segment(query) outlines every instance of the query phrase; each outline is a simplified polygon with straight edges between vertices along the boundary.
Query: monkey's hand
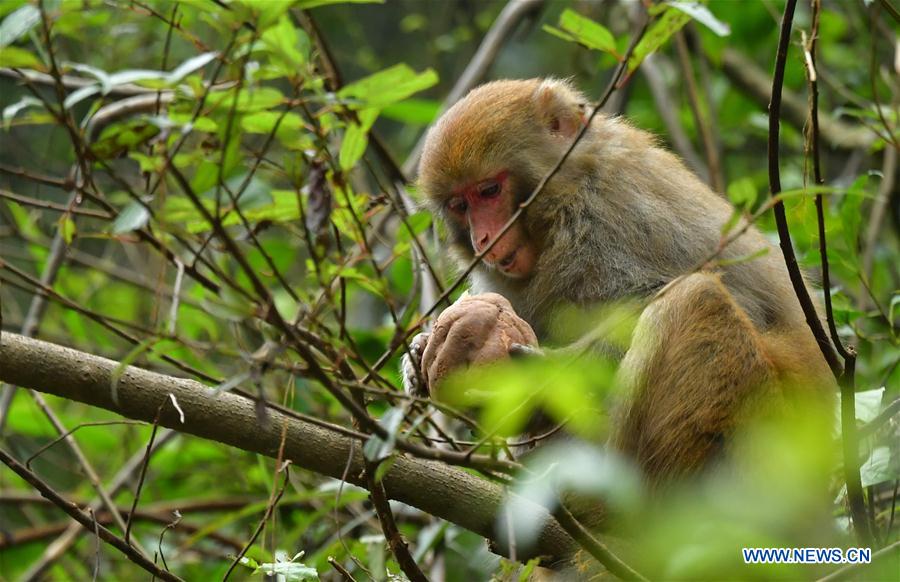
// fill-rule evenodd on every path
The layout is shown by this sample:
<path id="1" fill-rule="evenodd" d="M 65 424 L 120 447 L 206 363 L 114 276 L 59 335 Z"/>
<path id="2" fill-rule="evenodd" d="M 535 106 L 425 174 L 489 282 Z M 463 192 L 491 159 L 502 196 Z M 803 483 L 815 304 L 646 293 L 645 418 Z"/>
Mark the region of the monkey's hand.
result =
<path id="1" fill-rule="evenodd" d="M 401 374 L 403 386 L 406 393 L 418 397 L 429 397 L 428 385 L 421 370 L 422 355 L 428 342 L 430 335 L 429 333 L 419 333 L 410 341 L 409 350 L 401 357 Z"/>
<path id="2" fill-rule="evenodd" d="M 428 391 L 433 394 L 435 386 L 452 371 L 475 364 L 482 364 L 509 358 L 514 346 L 527 346 L 537 351 L 538 340 L 529 324 L 518 316 L 507 299 L 495 292 L 463 297 L 440 315 L 421 355 L 420 375 L 428 385 Z"/>

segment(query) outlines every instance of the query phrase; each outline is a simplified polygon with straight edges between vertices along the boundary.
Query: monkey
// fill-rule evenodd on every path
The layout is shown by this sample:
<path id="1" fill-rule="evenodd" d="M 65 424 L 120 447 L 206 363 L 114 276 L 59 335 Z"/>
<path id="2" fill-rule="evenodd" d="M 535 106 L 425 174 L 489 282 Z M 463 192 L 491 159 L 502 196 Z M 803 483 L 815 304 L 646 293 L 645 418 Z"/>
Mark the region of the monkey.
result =
<path id="1" fill-rule="evenodd" d="M 647 302 L 624 355 L 601 345 L 596 349 L 622 359 L 616 379 L 626 395 L 615 411 L 608 444 L 633 461 L 651 485 L 699 473 L 720 457 L 750 414 L 783 409 L 796 391 L 824 403 L 833 392 L 833 376 L 810 332 L 780 254 L 753 224 L 722 250 L 722 231 L 735 211 L 726 198 L 714 192 L 650 134 L 617 117 L 597 115 L 588 123 L 585 97 L 567 81 L 552 79 L 498 80 L 476 88 L 440 116 L 427 135 L 419 168 L 418 190 L 433 213 L 445 224 L 452 257 L 463 266 L 493 243 L 468 278 L 472 294 L 495 292 L 508 299 L 517 315 L 530 324 L 542 344 L 554 333 L 555 315 L 566 306 L 583 310 L 630 297 Z M 565 162 L 527 206 L 517 221 L 494 242 L 503 227 L 551 170 L 584 126 L 586 131 Z M 416 386 L 415 362 L 430 338 L 420 333 L 403 362 L 403 377 L 410 387 L 428 392 L 429 387 Z M 718 252 L 718 268 L 699 269 Z"/>

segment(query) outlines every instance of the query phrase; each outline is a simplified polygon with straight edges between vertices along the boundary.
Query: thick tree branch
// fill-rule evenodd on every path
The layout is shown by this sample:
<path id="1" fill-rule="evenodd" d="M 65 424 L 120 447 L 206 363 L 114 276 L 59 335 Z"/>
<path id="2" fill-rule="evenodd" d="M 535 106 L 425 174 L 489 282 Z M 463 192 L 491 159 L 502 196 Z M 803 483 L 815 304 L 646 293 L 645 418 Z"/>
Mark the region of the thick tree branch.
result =
<path id="1" fill-rule="evenodd" d="M 361 447 L 351 447 L 351 438 L 338 431 L 290 417 L 275 410 L 269 410 L 267 424 L 259 426 L 254 401 L 229 392 L 217 393 L 196 381 L 172 377 L 129 366 L 120 376 L 116 388 L 118 405 L 110 389 L 113 372 L 120 366 L 118 362 L 15 334 L 3 333 L 0 339 L 0 380 L 110 410 L 126 417 L 152 422 L 161 404 L 167 403 L 160 416 L 160 425 L 274 458 L 278 453 L 282 430 L 286 431 L 284 456 L 296 465 L 333 478 L 341 478 L 348 458 L 352 454 L 351 469 L 346 475 L 349 482 L 365 487 Z M 494 540 L 495 517 L 507 492 L 502 486 L 443 463 L 400 456 L 382 480 L 388 496 Z M 518 553 L 521 560 L 535 555 L 559 557 L 571 553 L 577 546 L 545 509 L 534 504 L 532 515 L 545 524 L 531 554 Z M 178 412 L 171 403 L 170 396 L 175 398 L 185 414 L 185 422 L 181 425 Z"/>

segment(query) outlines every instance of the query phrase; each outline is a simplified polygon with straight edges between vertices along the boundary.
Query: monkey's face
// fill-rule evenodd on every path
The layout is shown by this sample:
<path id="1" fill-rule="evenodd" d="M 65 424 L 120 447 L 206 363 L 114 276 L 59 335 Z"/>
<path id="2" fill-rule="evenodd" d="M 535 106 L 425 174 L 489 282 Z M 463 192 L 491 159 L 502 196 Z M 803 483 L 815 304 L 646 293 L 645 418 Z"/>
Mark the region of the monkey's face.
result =
<path id="1" fill-rule="evenodd" d="M 421 190 L 433 208 L 444 217 L 452 234 L 452 242 L 458 255 L 467 263 L 475 253 L 485 252 L 484 262 L 505 276 L 522 279 L 533 274 L 546 233 L 546 220 L 535 220 L 542 214 L 535 204 L 505 232 L 505 225 L 566 148 L 584 121 L 580 103 L 583 99 L 563 81 L 532 79 L 493 82 L 475 89 L 446 112 L 430 131 L 422 155 L 419 180 Z M 564 192 L 568 189 L 558 177 L 554 186 Z"/>
<path id="2" fill-rule="evenodd" d="M 444 212 L 450 227 L 456 231 L 456 240 L 462 242 L 467 237 L 473 253 L 480 253 L 489 247 L 483 258 L 484 263 L 513 278 L 524 278 L 532 273 L 537 259 L 537 250 L 520 221 L 516 222 L 503 232 L 505 226 L 515 212 L 516 198 L 513 192 L 508 170 L 502 170 L 495 174 L 474 182 L 463 185 L 453 190 L 444 203 Z"/>

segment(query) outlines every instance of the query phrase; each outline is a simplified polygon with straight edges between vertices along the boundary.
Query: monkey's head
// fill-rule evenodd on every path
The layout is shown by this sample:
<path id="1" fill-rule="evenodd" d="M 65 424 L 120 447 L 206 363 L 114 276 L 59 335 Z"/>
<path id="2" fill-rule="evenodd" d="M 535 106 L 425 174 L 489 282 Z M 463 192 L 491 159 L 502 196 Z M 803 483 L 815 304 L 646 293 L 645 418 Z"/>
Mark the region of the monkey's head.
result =
<path id="1" fill-rule="evenodd" d="M 497 237 L 512 215 L 558 160 L 584 122 L 583 97 L 564 81 L 549 79 L 495 81 L 476 88 L 444 114 L 429 132 L 422 155 L 419 182 L 421 190 L 434 212 L 443 218 L 450 232 L 451 244 L 461 260 L 467 262 L 484 249 Z M 498 240 L 484 257 L 485 264 L 512 278 L 523 279 L 532 274 L 542 246 L 542 229 L 530 219 L 527 212 Z"/>

